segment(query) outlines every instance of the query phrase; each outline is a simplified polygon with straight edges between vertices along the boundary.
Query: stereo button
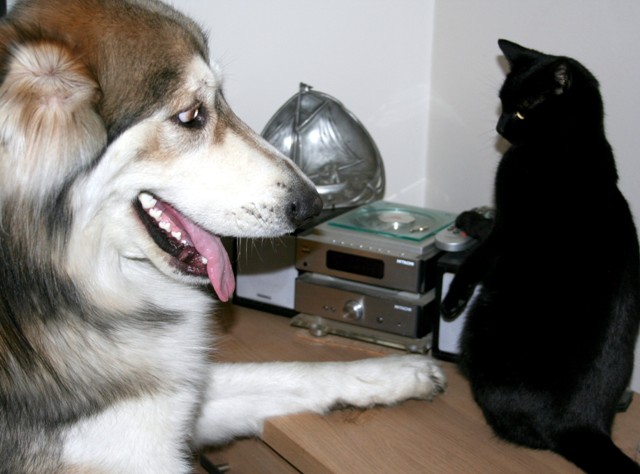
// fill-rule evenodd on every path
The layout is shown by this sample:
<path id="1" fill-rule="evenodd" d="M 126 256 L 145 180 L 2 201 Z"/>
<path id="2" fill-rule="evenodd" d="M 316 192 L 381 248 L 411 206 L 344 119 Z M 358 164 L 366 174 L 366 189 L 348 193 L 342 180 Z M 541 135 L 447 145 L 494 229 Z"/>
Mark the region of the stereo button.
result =
<path id="1" fill-rule="evenodd" d="M 361 301 L 352 300 L 348 300 L 343 307 L 343 317 L 346 319 L 356 321 L 361 319 L 364 315 L 364 306 Z"/>

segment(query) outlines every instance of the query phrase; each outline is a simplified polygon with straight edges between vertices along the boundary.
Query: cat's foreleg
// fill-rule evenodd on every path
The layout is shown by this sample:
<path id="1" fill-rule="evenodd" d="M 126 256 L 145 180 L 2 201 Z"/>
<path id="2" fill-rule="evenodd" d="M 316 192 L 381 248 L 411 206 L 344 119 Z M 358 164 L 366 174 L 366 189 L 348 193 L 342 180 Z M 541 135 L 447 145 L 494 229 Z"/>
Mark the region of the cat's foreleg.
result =
<path id="1" fill-rule="evenodd" d="M 462 312 L 471 298 L 476 287 L 486 274 L 495 256 L 495 238 L 491 235 L 483 242 L 470 254 L 457 271 L 449 287 L 449 289 L 440 306 L 440 310 L 443 317 L 448 320 L 453 320 Z"/>

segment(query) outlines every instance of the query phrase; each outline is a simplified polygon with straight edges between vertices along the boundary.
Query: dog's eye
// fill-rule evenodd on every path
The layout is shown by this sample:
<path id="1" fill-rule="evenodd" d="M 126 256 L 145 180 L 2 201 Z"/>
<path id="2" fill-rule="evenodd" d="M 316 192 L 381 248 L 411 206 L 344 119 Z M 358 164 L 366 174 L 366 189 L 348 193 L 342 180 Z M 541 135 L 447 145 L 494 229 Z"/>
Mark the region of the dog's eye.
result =
<path id="1" fill-rule="evenodd" d="M 188 127 L 197 127 L 202 125 L 204 121 L 204 111 L 202 106 L 198 105 L 180 113 L 176 115 L 177 122 L 181 125 Z"/>
<path id="2" fill-rule="evenodd" d="M 179 115 L 178 113 L 178 118 L 181 123 L 189 123 L 196 119 L 198 117 L 199 113 L 199 108 L 195 108 L 180 113 Z"/>

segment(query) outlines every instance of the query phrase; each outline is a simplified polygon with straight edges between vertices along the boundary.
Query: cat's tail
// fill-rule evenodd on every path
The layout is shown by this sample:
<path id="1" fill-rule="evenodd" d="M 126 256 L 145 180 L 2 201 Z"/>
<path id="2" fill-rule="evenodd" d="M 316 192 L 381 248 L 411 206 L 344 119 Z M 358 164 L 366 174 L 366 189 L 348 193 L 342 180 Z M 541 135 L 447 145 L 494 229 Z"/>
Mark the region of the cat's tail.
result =
<path id="1" fill-rule="evenodd" d="M 610 436 L 605 433 L 595 431 L 585 428 L 564 432 L 557 440 L 556 446 L 553 450 L 570 461 L 589 474 L 608 474 L 612 473 L 623 474 L 640 473 L 640 467 L 637 463 L 622 452 L 613 442 Z"/>

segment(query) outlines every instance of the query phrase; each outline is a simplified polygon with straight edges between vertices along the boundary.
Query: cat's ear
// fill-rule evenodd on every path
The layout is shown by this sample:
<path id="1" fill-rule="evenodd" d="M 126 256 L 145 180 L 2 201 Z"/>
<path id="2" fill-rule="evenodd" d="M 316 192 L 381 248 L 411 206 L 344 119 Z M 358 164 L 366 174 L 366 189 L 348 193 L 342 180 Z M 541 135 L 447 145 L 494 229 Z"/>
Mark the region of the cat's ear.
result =
<path id="1" fill-rule="evenodd" d="M 554 79 L 556 86 L 554 90 L 556 95 L 560 95 L 564 93 L 571 85 L 571 74 L 569 65 L 565 60 L 561 59 L 553 66 L 555 66 L 554 73 Z"/>
<path id="2" fill-rule="evenodd" d="M 505 39 L 498 39 L 498 45 L 509 63 L 512 70 L 515 69 L 529 66 L 536 61 L 545 56 L 543 53 L 527 48 Z"/>

